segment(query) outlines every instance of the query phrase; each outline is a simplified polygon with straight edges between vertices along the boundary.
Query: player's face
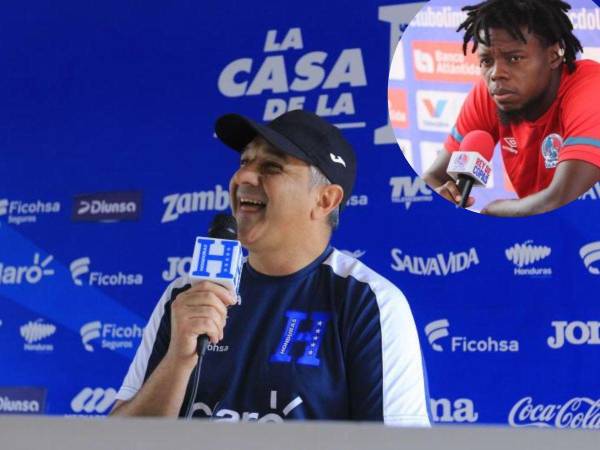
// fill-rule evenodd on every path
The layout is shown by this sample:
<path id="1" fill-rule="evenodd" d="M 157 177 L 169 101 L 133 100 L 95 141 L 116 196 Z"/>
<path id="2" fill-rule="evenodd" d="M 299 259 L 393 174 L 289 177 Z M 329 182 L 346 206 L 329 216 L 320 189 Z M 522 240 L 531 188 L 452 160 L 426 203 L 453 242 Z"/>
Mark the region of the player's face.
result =
<path id="1" fill-rule="evenodd" d="M 240 167 L 233 176 L 230 182 L 230 193 L 232 209 L 238 223 L 238 237 L 242 244 L 251 251 L 255 251 L 285 248 L 291 241 L 306 238 L 306 228 L 310 218 L 310 211 L 316 201 L 310 186 L 310 169 L 308 164 L 301 160 L 273 149 L 264 139 L 258 137 L 249 144 L 241 155 Z"/>
<path id="2" fill-rule="evenodd" d="M 481 73 L 487 84 L 488 90 L 498 108 L 501 112 L 512 113 L 522 112 L 527 119 L 534 120 L 548 108 L 555 94 L 549 88 L 554 68 L 560 65 L 560 60 L 557 64 L 556 51 L 551 47 L 544 46 L 538 37 L 528 32 L 526 28 L 522 28 L 526 43 L 512 37 L 509 32 L 503 29 L 493 28 L 489 30 L 491 47 L 478 44 L 477 54 L 480 64 Z"/>

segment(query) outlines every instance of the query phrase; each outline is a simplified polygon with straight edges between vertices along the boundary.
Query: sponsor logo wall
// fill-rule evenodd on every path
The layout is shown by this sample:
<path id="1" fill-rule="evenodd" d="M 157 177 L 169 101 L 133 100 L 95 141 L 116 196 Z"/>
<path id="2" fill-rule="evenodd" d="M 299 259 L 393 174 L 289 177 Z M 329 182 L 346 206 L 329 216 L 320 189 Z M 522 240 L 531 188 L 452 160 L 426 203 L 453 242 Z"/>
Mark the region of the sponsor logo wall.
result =
<path id="1" fill-rule="evenodd" d="M 413 310 L 428 371 L 433 420 L 444 425 L 493 424 L 598 428 L 600 351 L 600 209 L 600 183 L 574 203 L 551 214 L 512 221 L 459 212 L 417 177 L 403 158 L 422 168 L 434 159 L 477 72 L 472 59 L 455 50 L 456 28 L 464 16 L 456 6 L 426 5 L 413 22 L 415 36 L 395 46 L 422 2 L 362 2 L 349 9 L 342 0 L 317 3 L 321 19 L 316 21 L 312 2 L 287 8 L 269 0 L 270 15 L 256 14 L 256 5 L 224 0 L 219 7 L 172 2 L 167 15 L 145 4 L 123 11 L 117 3 L 97 4 L 97 15 L 73 1 L 70 19 L 44 16 L 15 4 L 0 20 L 9 33 L 30 31 L 36 13 L 47 23 L 48 36 L 33 43 L 40 51 L 25 57 L 19 38 L 6 44 L 14 50 L 16 73 L 39 73 L 39 79 L 11 77 L 6 103 L 34 112 L 43 126 L 32 127 L 30 114 L 11 114 L 8 128 L 0 128 L 4 155 L 0 170 L 0 344 L 3 357 L 0 375 L 0 413 L 106 416 L 142 337 L 145 323 L 167 284 L 190 270 L 194 238 L 205 233 L 214 214 L 229 210 L 229 178 L 239 164 L 239 155 L 225 148 L 212 134 L 217 115 L 236 111 L 263 122 L 299 106 L 320 113 L 339 127 L 356 149 L 359 164 L 356 187 L 345 208 L 332 243 L 391 280 L 404 292 Z M 234 410 L 198 404 L 198 409 L 215 420 L 283 420 L 292 409 L 305 407 L 300 397 L 279 398 L 275 390 L 271 395 L 272 415 L 256 418 L 254 409 Z M 588 48 L 600 48 L 594 7 L 573 0 L 577 31 Z M 80 60 L 73 77 L 87 81 L 74 87 L 47 67 L 69 66 Z M 114 33 L 104 35 L 101 17 L 122 17 Z M 388 117 L 385 95 L 390 64 L 394 55 L 402 61 L 392 67 Z M 236 347 L 211 345 L 207 350 L 227 357 Z M 40 104 L 30 83 L 49 93 L 47 103 Z M 159 23 L 164 37 L 139 27 L 145 23 Z M 91 21 L 87 30 L 74 26 L 77 16 Z M 64 35 L 79 36 L 67 45 L 55 45 Z M 502 177 L 496 175 L 494 186 L 504 187 Z M 28 177 L 18 176 L 27 166 Z M 271 355 L 280 343 L 272 342 Z"/>
<path id="2" fill-rule="evenodd" d="M 417 142 L 436 141 L 440 142 L 439 150 L 454 126 L 464 100 L 474 84 L 480 80 L 480 69 L 477 55 L 469 48 L 466 55 L 462 54 L 463 34 L 455 32 L 468 14 L 460 9 L 468 3 L 462 0 L 432 0 L 418 12 L 404 32 L 400 49 L 395 52 L 389 76 L 388 93 L 388 106 L 396 139 L 400 146 L 403 141 Z M 584 47 L 583 58 L 598 60 L 600 39 L 597 31 L 599 11 L 592 0 L 576 0 L 568 2 L 573 7 L 569 15 L 573 22 L 575 33 Z M 486 188 L 473 189 L 472 195 L 477 199 L 472 210 L 479 211 L 492 200 L 499 198 L 515 198 L 514 190 L 509 183 L 489 183 Z M 434 160 L 428 147 L 416 146 L 409 162 L 418 174 L 424 173 Z M 492 163 L 493 174 L 497 180 L 507 179 L 498 144 Z M 591 189 L 581 199 L 598 199 L 597 189 Z M 517 143 L 514 138 L 504 148 L 517 154 Z"/>

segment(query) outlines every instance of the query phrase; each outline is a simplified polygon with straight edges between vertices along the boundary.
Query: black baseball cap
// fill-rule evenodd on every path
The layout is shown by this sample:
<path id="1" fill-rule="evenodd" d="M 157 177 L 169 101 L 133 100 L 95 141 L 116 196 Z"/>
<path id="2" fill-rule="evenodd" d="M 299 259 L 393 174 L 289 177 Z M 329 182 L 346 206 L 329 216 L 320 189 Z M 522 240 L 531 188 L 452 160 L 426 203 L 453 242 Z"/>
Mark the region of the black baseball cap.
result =
<path id="1" fill-rule="evenodd" d="M 220 117 L 215 124 L 215 133 L 224 144 L 241 153 L 247 145 L 258 135 L 262 137 L 276 149 L 285 153 L 291 155 L 319 168 L 331 183 L 339 185 L 343 188 L 344 194 L 340 209 L 344 207 L 352 192 L 356 176 L 356 160 L 353 148 L 346 140 L 338 129 L 314 113 L 302 110 L 294 110 L 282 114 L 267 125 L 263 125 L 238 114 L 227 114 Z"/>

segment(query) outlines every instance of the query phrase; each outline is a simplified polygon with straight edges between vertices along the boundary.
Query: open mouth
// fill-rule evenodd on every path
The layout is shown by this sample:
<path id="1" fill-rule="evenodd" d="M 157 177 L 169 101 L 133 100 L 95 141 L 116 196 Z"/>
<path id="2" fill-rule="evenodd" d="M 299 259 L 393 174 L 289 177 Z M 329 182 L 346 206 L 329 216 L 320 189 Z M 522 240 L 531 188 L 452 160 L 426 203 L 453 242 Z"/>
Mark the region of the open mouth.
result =
<path id="1" fill-rule="evenodd" d="M 244 197 L 240 197 L 238 201 L 239 201 L 239 207 L 240 211 L 248 211 L 250 212 L 262 210 L 266 207 L 266 202 L 261 200 L 248 198 Z"/>

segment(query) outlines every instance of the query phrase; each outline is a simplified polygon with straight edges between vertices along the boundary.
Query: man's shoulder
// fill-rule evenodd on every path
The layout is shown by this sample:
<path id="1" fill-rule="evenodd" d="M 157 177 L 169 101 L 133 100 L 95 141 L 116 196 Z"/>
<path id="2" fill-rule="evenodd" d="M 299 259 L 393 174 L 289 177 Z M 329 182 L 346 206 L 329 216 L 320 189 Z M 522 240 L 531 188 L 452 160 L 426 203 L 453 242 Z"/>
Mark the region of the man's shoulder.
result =
<path id="1" fill-rule="evenodd" d="M 399 298 L 406 303 L 406 298 L 400 289 L 385 277 L 369 267 L 353 255 L 347 252 L 334 249 L 328 257 L 322 264 L 328 266 L 333 274 L 338 277 L 346 280 L 357 286 L 364 286 L 368 288 L 374 296 L 380 299 L 391 297 Z"/>
<path id="2" fill-rule="evenodd" d="M 592 60 L 581 60 L 576 62 L 576 70 L 566 78 L 564 89 L 565 89 L 565 94 L 572 92 L 582 94 L 585 92 L 580 92 L 581 90 L 585 91 L 592 90 L 594 94 L 595 94 L 600 82 L 600 63 Z"/>

